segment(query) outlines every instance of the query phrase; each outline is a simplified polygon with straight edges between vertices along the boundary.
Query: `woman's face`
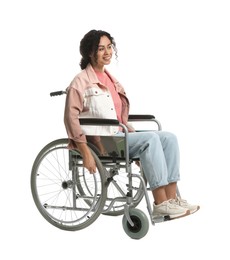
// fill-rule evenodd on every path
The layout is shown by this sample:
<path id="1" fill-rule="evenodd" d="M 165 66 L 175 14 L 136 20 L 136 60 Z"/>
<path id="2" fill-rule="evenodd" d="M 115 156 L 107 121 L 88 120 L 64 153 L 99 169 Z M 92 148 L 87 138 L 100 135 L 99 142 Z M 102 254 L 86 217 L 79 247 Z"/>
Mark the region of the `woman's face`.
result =
<path id="1" fill-rule="evenodd" d="M 107 36 L 102 36 L 100 39 L 100 40 L 97 52 L 97 60 L 95 63 L 94 57 L 90 57 L 92 58 L 93 67 L 100 69 L 101 69 L 106 65 L 110 64 L 113 52 L 113 47 L 111 42 Z"/>

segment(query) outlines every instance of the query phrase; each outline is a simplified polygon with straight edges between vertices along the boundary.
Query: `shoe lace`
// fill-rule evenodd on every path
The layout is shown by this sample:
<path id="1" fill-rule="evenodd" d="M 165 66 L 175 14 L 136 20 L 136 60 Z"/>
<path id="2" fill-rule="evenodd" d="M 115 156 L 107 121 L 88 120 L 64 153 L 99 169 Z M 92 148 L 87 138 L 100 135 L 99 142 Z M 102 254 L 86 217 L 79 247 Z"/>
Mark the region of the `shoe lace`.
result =
<path id="1" fill-rule="evenodd" d="M 177 207 L 180 206 L 179 202 L 175 199 L 170 199 L 169 201 L 168 199 L 169 205 L 169 206 L 173 207 Z"/>
<path id="2" fill-rule="evenodd" d="M 178 206 L 178 201 L 175 199 L 170 199 L 169 202 L 171 204 L 175 204 L 173 205 L 177 204 Z"/>

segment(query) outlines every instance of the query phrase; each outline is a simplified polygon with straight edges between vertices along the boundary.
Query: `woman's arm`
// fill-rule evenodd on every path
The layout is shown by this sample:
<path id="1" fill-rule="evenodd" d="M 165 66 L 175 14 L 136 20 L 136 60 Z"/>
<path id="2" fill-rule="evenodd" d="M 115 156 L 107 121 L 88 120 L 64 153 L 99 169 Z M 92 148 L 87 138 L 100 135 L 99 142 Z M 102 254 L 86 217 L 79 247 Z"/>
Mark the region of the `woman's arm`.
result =
<path id="1" fill-rule="evenodd" d="M 87 144 L 85 143 L 77 143 L 77 146 L 83 158 L 83 166 L 88 169 L 90 173 L 95 173 L 96 171 L 96 164 L 93 156 L 92 155 L 92 154 Z"/>

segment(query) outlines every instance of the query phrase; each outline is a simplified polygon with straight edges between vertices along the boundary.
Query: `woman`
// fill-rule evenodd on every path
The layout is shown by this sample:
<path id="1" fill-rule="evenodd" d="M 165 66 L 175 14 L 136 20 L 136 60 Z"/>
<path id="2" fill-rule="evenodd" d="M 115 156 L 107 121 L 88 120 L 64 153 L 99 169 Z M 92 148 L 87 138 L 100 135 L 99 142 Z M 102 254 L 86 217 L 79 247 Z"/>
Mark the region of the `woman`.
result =
<path id="1" fill-rule="evenodd" d="M 179 169 L 179 150 L 176 136 L 171 133 L 162 131 L 156 132 L 136 132 L 127 124 L 129 109 L 129 102 L 122 86 L 105 68 L 106 65 L 110 64 L 113 52 L 117 55 L 116 43 L 109 33 L 99 30 L 90 30 L 83 38 L 80 43 L 80 47 L 81 59 L 80 66 L 82 70 L 73 80 L 67 89 L 67 93 L 64 120 L 68 136 L 70 141 L 69 146 L 70 149 L 77 148 L 80 152 L 83 158 L 84 166 L 92 173 L 96 173 L 96 165 L 93 157 L 88 147 L 85 133 L 79 123 L 79 116 L 88 117 L 118 119 L 122 124 L 126 125 L 129 131 L 128 138 L 130 157 L 139 157 L 145 175 L 152 191 L 154 200 L 153 209 L 153 213 L 154 217 L 163 216 L 168 216 L 172 219 L 182 217 L 195 212 L 199 209 L 199 206 L 190 204 L 185 200 L 178 198 L 176 192 L 177 182 L 180 178 Z M 100 137 L 95 142 L 102 154 L 104 153 L 103 147 L 100 142 Z M 108 129 L 116 132 L 115 129 Z"/>

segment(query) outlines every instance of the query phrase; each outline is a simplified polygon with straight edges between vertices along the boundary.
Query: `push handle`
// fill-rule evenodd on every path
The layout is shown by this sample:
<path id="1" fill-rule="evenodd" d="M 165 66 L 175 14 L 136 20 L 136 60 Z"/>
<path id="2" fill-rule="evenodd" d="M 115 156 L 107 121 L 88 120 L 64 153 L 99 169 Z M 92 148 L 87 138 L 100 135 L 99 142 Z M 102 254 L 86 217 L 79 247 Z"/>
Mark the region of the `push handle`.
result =
<path id="1" fill-rule="evenodd" d="M 52 96 L 56 96 L 64 94 L 66 94 L 66 91 L 54 91 L 56 92 L 51 92 L 50 94 L 51 98 Z"/>

